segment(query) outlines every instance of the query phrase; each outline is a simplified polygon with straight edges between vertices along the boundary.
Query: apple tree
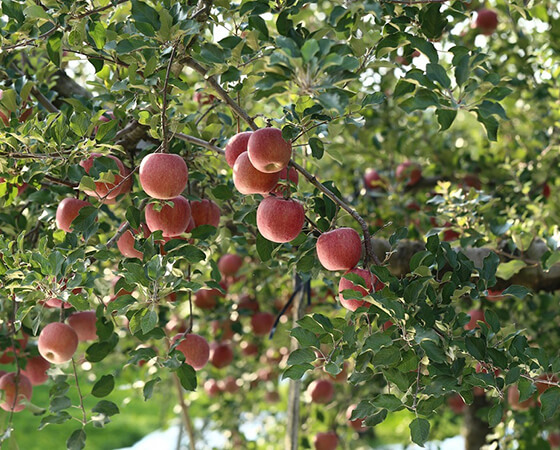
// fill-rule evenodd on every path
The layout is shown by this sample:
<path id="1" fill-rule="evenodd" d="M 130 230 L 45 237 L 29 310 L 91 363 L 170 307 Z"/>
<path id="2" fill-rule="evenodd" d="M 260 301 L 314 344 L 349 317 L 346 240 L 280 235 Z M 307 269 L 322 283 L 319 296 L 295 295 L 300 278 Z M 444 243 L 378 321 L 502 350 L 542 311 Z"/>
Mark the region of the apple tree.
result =
<path id="1" fill-rule="evenodd" d="M 407 0 L 323 2 L 304 1 L 120 0 L 2 0 L 0 37 L 0 253 L 1 393 L 7 419 L 1 442 L 17 443 L 14 414 L 35 414 L 39 428 L 60 426 L 69 431 L 64 441 L 69 449 L 87 448 L 87 434 L 128 411 L 111 397 L 130 371 L 138 380 L 138 393 L 148 401 L 158 390 L 175 395 L 192 450 L 202 433 L 191 418 L 203 420 L 202 428 L 226 431 L 229 448 L 247 448 L 244 418 L 266 412 L 260 447 L 333 449 L 375 443 L 376 430 L 393 414 L 405 418 L 412 442 L 422 445 L 435 436 L 444 411 L 463 416 L 466 447 L 539 448 L 559 446 L 559 314 L 560 264 L 557 192 L 560 106 L 560 14 L 556 2 Z M 33 403 L 33 389 L 45 383 L 49 388 L 48 404 Z"/>

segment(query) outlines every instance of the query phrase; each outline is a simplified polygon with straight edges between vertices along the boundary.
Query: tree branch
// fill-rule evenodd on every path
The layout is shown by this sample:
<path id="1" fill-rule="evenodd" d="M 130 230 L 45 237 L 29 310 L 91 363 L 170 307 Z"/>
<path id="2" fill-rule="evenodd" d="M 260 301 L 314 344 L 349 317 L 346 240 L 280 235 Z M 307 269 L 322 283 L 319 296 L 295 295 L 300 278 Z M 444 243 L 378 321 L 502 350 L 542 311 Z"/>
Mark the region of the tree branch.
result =
<path id="1" fill-rule="evenodd" d="M 190 417 L 187 405 L 184 400 L 182 387 L 179 379 L 176 373 L 173 373 L 173 377 L 177 392 L 177 397 L 181 408 L 182 414 L 183 423 L 189 437 L 189 446 L 190 450 L 195 450 L 195 442 L 194 429 Z"/>

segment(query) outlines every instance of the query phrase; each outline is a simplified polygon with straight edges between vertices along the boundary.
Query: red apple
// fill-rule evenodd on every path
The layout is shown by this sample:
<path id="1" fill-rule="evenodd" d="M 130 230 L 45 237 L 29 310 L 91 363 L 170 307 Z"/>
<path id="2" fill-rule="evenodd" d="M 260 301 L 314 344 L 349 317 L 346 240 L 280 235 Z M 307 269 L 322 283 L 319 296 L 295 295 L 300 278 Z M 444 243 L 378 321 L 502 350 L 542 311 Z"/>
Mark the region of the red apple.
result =
<path id="1" fill-rule="evenodd" d="M 159 211 L 155 211 L 153 203 L 148 204 L 145 210 L 145 217 L 147 226 L 152 233 L 160 229 L 164 237 L 174 237 L 179 235 L 186 231 L 191 217 L 191 211 L 189 203 L 184 197 L 179 196 L 167 201 L 173 203 L 173 206 L 164 204 Z"/>
<path id="2" fill-rule="evenodd" d="M 406 186 L 414 186 L 419 182 L 422 177 L 421 169 L 419 165 L 410 161 L 405 161 L 397 166 L 395 176 L 397 180 L 402 182 L 406 181 Z"/>
<path id="3" fill-rule="evenodd" d="M 545 182 L 542 188 L 542 194 L 544 198 L 549 198 L 551 193 L 551 189 L 549 184 Z M 18 189 L 18 194 L 19 192 L 19 187 Z"/>
<path id="4" fill-rule="evenodd" d="M 210 94 L 203 93 L 199 91 L 198 91 L 193 94 L 193 101 L 197 102 L 200 105 L 205 105 L 212 104 L 216 98 L 214 95 Z"/>
<path id="5" fill-rule="evenodd" d="M 280 171 L 280 178 L 279 182 L 270 193 L 280 197 L 287 193 L 291 192 L 290 185 L 287 183 L 298 185 L 299 177 L 298 173 L 296 169 L 292 167 L 288 168 L 285 168 Z"/>
<path id="6" fill-rule="evenodd" d="M 233 328 L 234 322 L 228 318 L 223 320 L 213 320 L 211 323 L 212 333 L 215 338 L 221 341 L 228 340 L 232 339 L 235 334 Z"/>
<path id="7" fill-rule="evenodd" d="M 197 307 L 201 309 L 214 309 L 217 303 L 217 299 L 224 296 L 218 289 L 202 289 L 196 292 L 194 302 Z"/>
<path id="8" fill-rule="evenodd" d="M 50 363 L 41 356 L 37 355 L 28 359 L 25 368 L 21 371 L 30 381 L 32 385 L 39 385 L 44 384 L 48 380 L 48 376 L 46 372 L 50 367 Z"/>
<path id="9" fill-rule="evenodd" d="M 139 230 L 134 230 L 128 229 L 117 241 L 117 246 L 119 250 L 124 257 L 131 258 L 137 258 L 141 260 L 143 259 L 143 253 L 138 250 L 134 247 L 135 243 L 135 236 L 142 232 L 144 238 L 149 238 L 150 232 L 145 224 L 141 224 L 140 227 L 141 231 Z M 121 228 L 125 225 L 123 224 Z"/>
<path id="10" fill-rule="evenodd" d="M 303 206 L 294 200 L 275 197 L 267 197 L 261 201 L 257 209 L 257 227 L 260 233 L 267 239 L 273 242 L 280 243 L 290 242 L 296 238 L 302 230 L 305 220 L 305 214 Z"/>
<path id="11" fill-rule="evenodd" d="M 24 374 L 20 373 L 19 375 L 15 372 L 4 374 L 0 379 L 0 391 L 4 391 L 2 396 L 4 401 L 0 404 L 0 408 L 6 411 L 12 411 L 17 412 L 22 411 L 25 407 L 24 400 L 30 400 L 32 394 L 32 383 Z"/>
<path id="12" fill-rule="evenodd" d="M 95 311 L 91 310 L 92 311 L 79 311 L 72 314 L 68 317 L 68 323 L 76 333 L 79 341 L 92 341 L 97 339 L 97 333 L 96 322 L 97 320 Z"/>
<path id="13" fill-rule="evenodd" d="M 484 35 L 490 35 L 496 30 L 498 23 L 498 16 L 496 12 L 489 9 L 483 8 L 478 11 L 475 23 L 476 28 L 480 29 Z"/>
<path id="14" fill-rule="evenodd" d="M 71 223 L 79 216 L 79 212 L 82 208 L 88 206 L 92 206 L 89 202 L 77 199 L 78 198 L 64 198 L 59 204 L 57 208 L 56 215 L 56 224 L 58 228 L 63 230 L 67 232 L 71 232 Z"/>
<path id="15" fill-rule="evenodd" d="M 463 184 L 467 187 L 471 187 L 477 190 L 481 190 L 482 188 L 482 184 L 479 177 L 475 174 L 468 174 L 464 176 L 463 180 Z"/>
<path id="16" fill-rule="evenodd" d="M 275 173 L 280 171 L 287 166 L 290 160 L 292 152 L 291 143 L 283 139 L 281 130 L 274 128 L 263 128 L 252 133 L 247 144 L 247 150 L 248 156 L 253 166 L 258 170 L 265 173 Z"/>
<path id="17" fill-rule="evenodd" d="M 343 295 L 343 290 L 352 290 L 358 292 L 363 296 L 367 295 L 375 286 L 375 292 L 381 289 L 385 286 L 378 279 L 367 270 L 356 268 L 345 273 L 352 273 L 361 277 L 365 282 L 366 289 L 360 285 L 356 285 L 351 281 L 343 277 L 339 282 L 339 300 L 342 306 L 352 311 L 356 311 L 360 306 L 367 306 L 370 304 L 367 300 L 353 299 L 345 299 Z"/>
<path id="18" fill-rule="evenodd" d="M 347 408 L 346 413 L 346 417 L 350 425 L 355 431 L 362 432 L 366 431 L 367 429 L 368 428 L 363 425 L 363 418 L 359 418 L 357 419 L 351 420 L 352 412 L 356 409 L 357 405 L 358 404 L 352 404 Z"/>
<path id="19" fill-rule="evenodd" d="M 266 312 L 257 312 L 252 316 L 251 320 L 251 324 L 253 332 L 256 336 L 264 336 L 269 334 L 273 326 L 275 321 L 275 317 L 273 314 Z"/>
<path id="20" fill-rule="evenodd" d="M 317 241 L 316 247 L 318 258 L 325 269 L 333 271 L 342 270 L 346 271 L 354 268 L 361 258 L 362 250 L 361 239 L 358 233 L 354 229 L 343 227 L 321 234 Z"/>
<path id="21" fill-rule="evenodd" d="M 237 305 L 237 309 L 239 310 L 243 310 L 257 312 L 260 310 L 260 306 L 257 300 L 253 299 L 250 295 L 246 294 L 242 294 L 239 299 Z"/>
<path id="22" fill-rule="evenodd" d="M 321 432 L 316 434 L 314 438 L 313 444 L 316 450 L 335 450 L 338 446 L 338 437 L 334 431 L 327 432 Z"/>
<path id="23" fill-rule="evenodd" d="M 57 298 L 50 298 L 46 300 L 45 300 L 43 304 L 48 308 L 62 308 L 67 309 L 72 308 L 72 305 L 68 302 L 61 300 Z"/>
<path id="24" fill-rule="evenodd" d="M 180 340 L 180 342 L 176 348 L 179 351 L 185 356 L 185 362 L 191 366 L 196 370 L 202 369 L 208 363 L 210 352 L 210 348 L 208 343 L 204 337 L 196 334 L 180 334 L 173 337 L 173 342 Z"/>
<path id="25" fill-rule="evenodd" d="M 364 182 L 366 189 L 374 190 L 381 189 L 385 189 L 385 183 L 384 181 L 376 170 L 368 167 L 364 175 Z"/>
<path id="26" fill-rule="evenodd" d="M 334 386 L 332 382 L 325 379 L 315 380 L 310 383 L 307 389 L 307 392 L 310 396 L 313 403 L 325 404 L 330 403 L 334 395 Z"/>
<path id="27" fill-rule="evenodd" d="M 227 163 L 229 167 L 233 168 L 236 160 L 240 154 L 247 151 L 247 144 L 252 133 L 251 131 L 239 133 L 230 138 L 225 148 L 225 158 Z"/>
<path id="28" fill-rule="evenodd" d="M 167 200 L 177 198 L 183 191 L 187 185 L 189 172 L 186 164 L 183 158 L 179 155 L 167 153 L 153 153 L 144 157 L 140 165 L 139 172 L 140 183 L 143 189 L 150 197 L 158 199 Z"/>
<path id="29" fill-rule="evenodd" d="M 555 449 L 560 447 L 560 433 L 558 432 L 550 432 L 548 435 L 548 442 L 552 449 Z"/>
<path id="30" fill-rule="evenodd" d="M 456 414 L 463 414 L 466 408 L 466 405 L 463 399 L 459 394 L 455 393 L 447 398 L 447 403 L 451 410 Z"/>
<path id="31" fill-rule="evenodd" d="M 217 382 L 213 379 L 210 379 L 205 382 L 203 387 L 205 391 L 209 397 L 214 397 L 222 392 Z"/>
<path id="32" fill-rule="evenodd" d="M 258 345 L 254 343 L 245 341 L 242 341 L 240 345 L 241 350 L 243 355 L 246 356 L 253 356 L 257 355 L 259 351 L 258 349 Z"/>
<path id="33" fill-rule="evenodd" d="M 77 349 L 78 343 L 78 337 L 73 328 L 66 324 L 59 322 L 54 322 L 46 325 L 42 330 L 39 336 L 38 343 L 38 349 L 40 354 L 48 361 L 54 364 L 61 364 L 70 361 Z"/>
<path id="34" fill-rule="evenodd" d="M 258 170 L 254 167 L 249 159 L 248 152 L 242 152 L 237 158 L 233 167 L 233 182 L 238 191 L 243 194 L 267 194 L 276 186 L 280 178 L 280 173 L 265 173 Z"/>
<path id="35" fill-rule="evenodd" d="M 482 310 L 478 309 L 474 309 L 468 312 L 468 313 L 470 317 L 470 321 L 463 327 L 467 330 L 472 330 L 478 327 L 477 321 L 481 321 L 486 323 L 485 319 L 484 318 L 484 313 Z"/>
<path id="36" fill-rule="evenodd" d="M 219 226 L 220 218 L 220 209 L 217 204 L 212 201 L 207 199 L 204 199 L 200 201 L 191 201 L 190 204 L 191 209 L 192 217 L 194 221 L 194 228 L 202 225 L 210 225 L 217 228 Z"/>
<path id="37" fill-rule="evenodd" d="M 86 194 L 100 198 L 113 199 L 118 196 L 121 192 L 123 184 L 120 184 L 126 176 L 128 174 L 121 160 L 113 155 L 105 155 L 98 153 L 92 153 L 89 158 L 78 163 L 83 167 L 88 175 L 94 165 L 95 158 L 104 157 L 114 160 L 119 170 L 119 174 L 114 174 L 114 182 L 105 182 L 99 181 L 95 182 L 95 191 L 85 190 Z"/>
<path id="38" fill-rule="evenodd" d="M 537 381 L 536 386 L 538 393 L 539 396 L 545 391 L 549 389 L 555 385 L 550 383 L 558 383 L 559 381 L 558 377 L 556 375 L 552 374 L 543 374 L 538 377 L 538 378 L 541 382 Z"/>
<path id="39" fill-rule="evenodd" d="M 213 342 L 210 348 L 210 363 L 215 367 L 219 369 L 230 365 L 233 360 L 234 355 L 231 347 L 229 343 L 225 342 L 220 343 L 216 342 Z"/>
<path id="40" fill-rule="evenodd" d="M 223 255 L 218 262 L 218 268 L 220 272 L 224 277 L 236 275 L 243 263 L 243 258 L 236 254 L 232 254 L 228 253 Z"/>
<path id="41" fill-rule="evenodd" d="M 234 393 L 238 391 L 239 387 L 235 378 L 231 376 L 227 376 L 223 381 L 218 381 L 218 385 L 221 390 L 222 391 L 230 393 Z"/>

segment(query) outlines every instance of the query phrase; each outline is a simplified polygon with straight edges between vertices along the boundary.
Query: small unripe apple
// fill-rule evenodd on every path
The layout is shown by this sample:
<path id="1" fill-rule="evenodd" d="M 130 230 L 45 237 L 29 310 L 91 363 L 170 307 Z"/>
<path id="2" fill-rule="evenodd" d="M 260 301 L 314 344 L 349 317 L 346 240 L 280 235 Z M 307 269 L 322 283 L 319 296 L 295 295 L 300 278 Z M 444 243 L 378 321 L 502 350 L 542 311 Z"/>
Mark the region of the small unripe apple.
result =
<path id="1" fill-rule="evenodd" d="M 484 313 L 482 310 L 478 309 L 474 309 L 470 311 L 469 310 L 468 314 L 470 317 L 470 321 L 463 327 L 467 330 L 472 330 L 480 326 L 476 323 L 479 321 L 486 322 L 484 318 Z"/>
<path id="2" fill-rule="evenodd" d="M 0 391 L 3 391 L 3 401 L 0 406 L 3 410 L 17 412 L 22 411 L 25 407 L 24 400 L 30 400 L 32 395 L 32 384 L 28 377 L 21 373 L 19 375 L 15 372 L 11 372 L 3 375 L 0 379 Z"/>
<path id="3" fill-rule="evenodd" d="M 97 332 L 96 323 L 97 319 L 95 311 L 91 310 L 92 311 L 79 311 L 72 314 L 68 317 L 68 323 L 76 333 L 79 341 L 92 341 L 97 339 Z"/>
<path id="4" fill-rule="evenodd" d="M 66 324 L 59 322 L 54 322 L 46 325 L 42 330 L 39 336 L 38 343 L 38 349 L 40 354 L 48 361 L 54 364 L 61 364 L 70 361 L 77 349 L 78 343 L 78 337 L 73 328 Z"/>
<path id="5" fill-rule="evenodd" d="M 173 203 L 173 206 L 164 204 L 159 211 L 155 211 L 153 203 L 148 204 L 145 210 L 145 217 L 148 228 L 152 233 L 160 229 L 164 237 L 174 237 L 179 235 L 186 231 L 191 217 L 191 211 L 189 203 L 184 197 L 179 196 L 167 201 Z"/>
<path id="6" fill-rule="evenodd" d="M 266 312 L 258 312 L 253 315 L 251 319 L 251 323 L 252 329 L 254 334 L 258 336 L 264 336 L 270 333 L 275 321 L 275 317 L 273 314 Z"/>
<path id="7" fill-rule="evenodd" d="M 275 197 L 267 197 L 261 201 L 257 209 L 257 214 L 256 221 L 259 232 L 267 239 L 276 243 L 285 243 L 294 240 L 302 230 L 305 220 L 305 213 L 302 205 L 294 200 Z"/>
<path id="8" fill-rule="evenodd" d="M 489 9 L 483 8 L 478 11 L 475 23 L 476 28 L 480 29 L 484 35 L 490 35 L 496 30 L 498 23 L 498 16 L 496 12 Z"/>
<path id="9" fill-rule="evenodd" d="M 217 228 L 219 226 L 220 218 L 220 209 L 217 204 L 212 201 L 207 199 L 204 199 L 200 201 L 191 201 L 190 204 L 191 208 L 191 212 L 194 223 L 194 227 L 198 227 L 202 225 L 210 225 Z"/>
<path id="10" fill-rule="evenodd" d="M 243 263 L 243 258 L 236 254 L 228 254 L 230 253 L 222 255 L 218 261 L 218 268 L 222 276 L 226 277 L 236 275 Z"/>
<path id="11" fill-rule="evenodd" d="M 350 426 L 356 431 L 359 432 L 363 432 L 367 430 L 367 428 L 363 424 L 364 419 L 362 418 L 351 420 L 352 412 L 356 409 L 357 405 L 358 404 L 352 404 L 347 408 L 346 413 L 346 417 Z"/>
<path id="12" fill-rule="evenodd" d="M 223 342 L 221 343 L 213 342 L 210 348 L 210 361 L 213 366 L 219 369 L 230 365 L 233 360 L 234 355 L 231 347 L 229 343 Z"/>
<path id="13" fill-rule="evenodd" d="M 358 233 L 354 229 L 343 227 L 321 234 L 317 241 L 316 247 L 318 258 L 325 269 L 333 271 L 342 270 L 346 271 L 354 268 L 361 258 L 362 250 L 361 239 Z"/>
<path id="14" fill-rule="evenodd" d="M 109 158 L 116 162 L 119 172 L 118 174 L 114 174 L 114 182 L 105 182 L 99 181 L 95 182 L 95 191 L 85 190 L 86 194 L 100 198 L 113 199 L 121 193 L 122 186 L 126 183 L 120 184 L 128 173 L 120 159 L 112 155 L 105 155 L 98 153 L 92 153 L 89 158 L 80 162 L 80 166 L 83 167 L 87 174 L 89 174 L 94 165 L 95 159 L 102 157 Z"/>
<path id="15" fill-rule="evenodd" d="M 421 169 L 419 165 L 410 161 L 405 161 L 397 166 L 395 176 L 397 180 L 402 182 L 406 181 L 406 186 L 410 187 L 415 185 L 419 182 L 422 177 Z"/>
<path id="16" fill-rule="evenodd" d="M 287 166 L 290 160 L 292 152 L 291 143 L 283 139 L 281 130 L 274 128 L 265 128 L 254 131 L 247 144 L 247 152 L 252 165 L 258 170 L 265 173 L 275 173 L 280 171 Z"/>
<path id="17" fill-rule="evenodd" d="M 325 404 L 329 403 L 332 399 L 334 395 L 334 386 L 332 382 L 325 379 L 315 380 L 310 383 L 307 389 L 307 392 L 310 396 L 313 403 Z"/>
<path id="18" fill-rule="evenodd" d="M 144 238 L 148 238 L 151 233 L 145 224 L 140 224 L 140 230 L 133 230 L 129 229 L 124 233 L 121 236 L 117 241 L 117 246 L 122 255 L 128 258 L 137 258 L 141 260 L 143 259 L 143 253 L 138 250 L 134 247 L 135 243 L 135 236 L 142 232 Z M 121 227 L 125 225 L 121 225 Z"/>
<path id="19" fill-rule="evenodd" d="M 338 437 L 334 431 L 327 432 L 321 432 L 316 434 L 314 438 L 313 444 L 316 450 L 335 450 L 338 446 Z"/>
<path id="20" fill-rule="evenodd" d="M 247 144 L 252 133 L 251 131 L 239 133 L 230 138 L 225 148 L 225 158 L 227 163 L 229 167 L 233 168 L 236 160 L 239 155 L 247 151 Z"/>
<path id="21" fill-rule="evenodd" d="M 183 158 L 179 155 L 167 153 L 151 153 L 143 158 L 139 170 L 139 177 L 140 183 L 143 189 L 150 197 L 165 200 L 173 199 L 179 196 L 186 187 L 188 180 L 188 168 Z"/>
<path id="22" fill-rule="evenodd" d="M 358 292 L 363 296 L 364 296 L 371 292 L 375 285 L 375 292 L 381 289 L 385 286 L 378 279 L 367 270 L 356 268 L 345 273 L 352 273 L 358 275 L 364 280 L 366 288 L 360 285 L 356 285 L 350 280 L 343 277 L 339 282 L 339 300 L 342 306 L 352 311 L 356 311 L 359 307 L 370 305 L 369 301 L 357 299 L 345 299 L 343 295 L 343 291 L 348 290 L 352 290 Z"/>
<path id="23" fill-rule="evenodd" d="M 48 376 L 46 372 L 50 367 L 50 363 L 41 356 L 37 355 L 28 359 L 26 363 L 25 369 L 21 371 L 30 381 L 32 385 L 39 385 L 43 384 L 48 380 Z"/>
<path id="24" fill-rule="evenodd" d="M 202 369 L 208 363 L 210 352 L 210 348 L 208 343 L 205 338 L 199 335 L 193 333 L 185 335 L 177 335 L 173 338 L 173 342 L 180 340 L 180 342 L 175 349 L 179 351 L 185 356 L 185 362 L 191 366 L 196 370 Z"/>
<path id="25" fill-rule="evenodd" d="M 78 198 L 64 198 L 59 204 L 57 208 L 56 215 L 56 224 L 58 228 L 63 230 L 67 232 L 71 232 L 71 225 L 74 220 L 79 215 L 79 211 L 84 207 L 92 205 L 89 202 L 77 199 Z"/>
<path id="26" fill-rule="evenodd" d="M 251 194 L 260 194 L 265 195 L 275 188 L 280 178 L 280 173 L 265 173 L 258 170 L 253 166 L 249 159 L 248 152 L 242 152 L 237 158 L 233 167 L 233 181 L 235 186 L 239 192 L 246 195 Z"/>
<path id="27" fill-rule="evenodd" d="M 364 177 L 364 182 L 366 189 L 374 190 L 379 189 L 385 189 L 385 183 L 384 181 L 376 170 L 369 167 L 365 172 Z"/>

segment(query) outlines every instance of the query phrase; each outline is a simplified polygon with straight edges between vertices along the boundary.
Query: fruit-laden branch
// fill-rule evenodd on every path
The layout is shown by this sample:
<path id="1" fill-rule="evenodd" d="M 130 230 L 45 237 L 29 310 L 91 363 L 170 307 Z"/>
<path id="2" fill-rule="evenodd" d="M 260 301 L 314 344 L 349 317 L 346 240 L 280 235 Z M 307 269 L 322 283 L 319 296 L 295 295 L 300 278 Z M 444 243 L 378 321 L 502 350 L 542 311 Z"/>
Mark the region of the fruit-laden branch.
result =
<path id="1" fill-rule="evenodd" d="M 110 248 L 114 246 L 123 234 L 128 231 L 131 227 L 130 223 L 127 221 L 123 223 L 123 224 L 118 230 L 115 234 L 106 244 L 106 248 Z M 148 202 L 149 201 L 148 197 L 140 202 L 139 207 L 140 211 L 142 211 Z"/>
<path id="2" fill-rule="evenodd" d="M 522 269 L 508 280 L 499 279 L 493 289 L 500 290 L 504 289 L 511 285 L 519 285 L 524 286 L 534 291 L 543 291 L 552 292 L 560 289 L 560 263 L 554 265 L 547 271 L 536 265 L 526 267 Z M 383 239 L 371 239 L 373 250 L 380 260 L 388 259 L 387 267 L 394 276 L 401 277 L 410 272 L 410 261 L 413 255 L 420 251 L 426 250 L 423 242 L 404 240 L 400 241 L 395 249 L 391 253 L 391 247 L 388 241 Z M 478 268 L 482 268 L 484 259 L 495 250 L 483 247 L 479 248 L 468 247 L 461 250 L 474 264 Z M 547 251 L 546 245 L 540 245 L 538 240 L 531 252 L 532 259 L 537 260 Z M 503 252 L 496 252 L 504 262 L 515 257 L 507 258 Z"/>

